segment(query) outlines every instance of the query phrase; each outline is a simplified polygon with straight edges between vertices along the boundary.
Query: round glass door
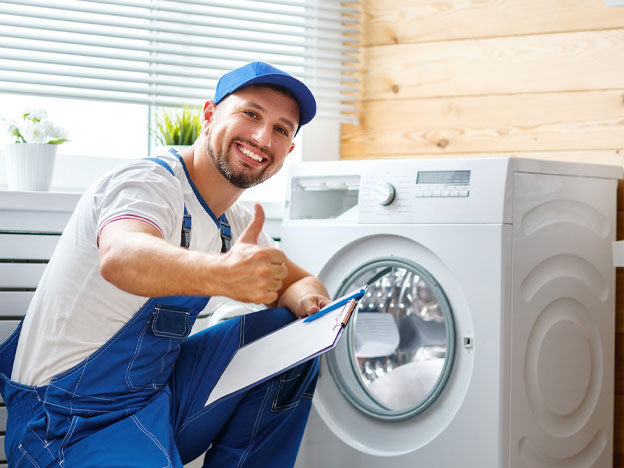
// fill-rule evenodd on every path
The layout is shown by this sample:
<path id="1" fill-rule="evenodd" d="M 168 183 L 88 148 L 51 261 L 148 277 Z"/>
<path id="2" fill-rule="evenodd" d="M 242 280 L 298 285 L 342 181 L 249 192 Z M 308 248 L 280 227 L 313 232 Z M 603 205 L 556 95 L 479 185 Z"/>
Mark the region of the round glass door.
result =
<path id="1" fill-rule="evenodd" d="M 337 292 L 336 297 L 368 284 L 366 295 L 359 303 L 357 313 L 350 322 L 345 337 L 333 352 L 327 355 L 328 367 L 341 391 L 349 401 L 361 410 L 374 417 L 392 420 L 408 418 L 426 409 L 442 391 L 451 371 L 455 347 L 455 336 L 452 313 L 444 292 L 431 274 L 413 261 L 393 259 L 379 259 L 361 266 L 346 278 Z"/>

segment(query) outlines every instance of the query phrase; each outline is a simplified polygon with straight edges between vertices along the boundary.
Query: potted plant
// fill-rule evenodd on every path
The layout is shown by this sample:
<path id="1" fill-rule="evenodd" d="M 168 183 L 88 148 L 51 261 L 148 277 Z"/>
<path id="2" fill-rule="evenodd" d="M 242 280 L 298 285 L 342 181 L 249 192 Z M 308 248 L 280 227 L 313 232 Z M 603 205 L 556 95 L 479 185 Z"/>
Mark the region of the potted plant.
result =
<path id="1" fill-rule="evenodd" d="M 13 142 L 6 144 L 4 154 L 8 186 L 10 190 L 25 190 L 46 191 L 50 188 L 58 145 L 68 141 L 66 132 L 63 128 L 54 126 L 48 118 L 47 113 L 44 109 L 27 109 L 21 115 L 21 119 L 9 121 L 5 120 L 6 128 Z"/>
<path id="2" fill-rule="evenodd" d="M 171 147 L 178 149 L 192 145 L 198 136 L 201 130 L 201 109 L 185 106 L 180 109 L 163 109 L 156 114 L 155 119 L 155 123 L 151 131 L 159 146 L 157 152 L 167 151 Z"/>

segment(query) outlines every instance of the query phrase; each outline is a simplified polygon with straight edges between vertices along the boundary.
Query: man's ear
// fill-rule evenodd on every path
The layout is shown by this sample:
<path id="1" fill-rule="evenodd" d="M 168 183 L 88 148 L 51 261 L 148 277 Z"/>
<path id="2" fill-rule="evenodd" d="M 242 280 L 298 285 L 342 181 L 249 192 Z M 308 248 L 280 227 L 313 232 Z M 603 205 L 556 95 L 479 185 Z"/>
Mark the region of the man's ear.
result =
<path id="1" fill-rule="evenodd" d="M 202 130 L 204 130 L 211 121 L 216 111 L 216 105 L 213 100 L 207 100 L 204 105 L 202 115 Z"/>
<path id="2" fill-rule="evenodd" d="M 292 143 L 290 148 L 288 152 L 289 155 L 293 150 L 295 148 L 295 144 L 293 143 Z"/>

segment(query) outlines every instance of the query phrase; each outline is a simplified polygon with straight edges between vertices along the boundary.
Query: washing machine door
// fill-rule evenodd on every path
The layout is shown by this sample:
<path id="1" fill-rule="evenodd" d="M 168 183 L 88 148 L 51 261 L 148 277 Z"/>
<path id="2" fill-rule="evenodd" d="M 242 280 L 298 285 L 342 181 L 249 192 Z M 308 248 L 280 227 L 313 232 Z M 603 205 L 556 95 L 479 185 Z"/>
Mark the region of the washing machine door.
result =
<path id="1" fill-rule="evenodd" d="M 455 351 L 455 334 L 453 317 L 449 303 L 442 289 L 434 277 L 422 266 L 410 260 L 393 257 L 373 260 L 363 264 L 347 275 L 336 294 L 337 297 L 368 284 L 365 296 L 358 305 L 357 313 L 348 328 L 346 335 L 335 350 L 327 355 L 327 365 L 340 391 L 353 406 L 372 417 L 384 420 L 400 420 L 409 418 L 423 411 L 434 402 L 444 389 L 452 368 Z"/>

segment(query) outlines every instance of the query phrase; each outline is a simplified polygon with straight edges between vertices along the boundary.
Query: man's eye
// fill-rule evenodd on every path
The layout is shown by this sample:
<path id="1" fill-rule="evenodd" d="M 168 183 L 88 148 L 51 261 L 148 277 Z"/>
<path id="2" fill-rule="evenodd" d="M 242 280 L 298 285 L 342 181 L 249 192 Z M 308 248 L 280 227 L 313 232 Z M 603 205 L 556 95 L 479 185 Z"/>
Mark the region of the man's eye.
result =
<path id="1" fill-rule="evenodd" d="M 250 117 L 253 118 L 257 118 L 257 114 L 255 112 L 251 111 L 245 111 L 245 114 Z"/>
<path id="2" fill-rule="evenodd" d="M 276 131 L 286 136 L 288 136 L 288 134 L 287 130 L 282 127 L 276 127 Z"/>

